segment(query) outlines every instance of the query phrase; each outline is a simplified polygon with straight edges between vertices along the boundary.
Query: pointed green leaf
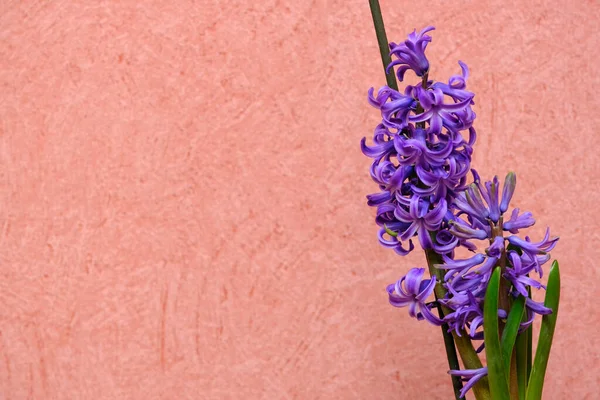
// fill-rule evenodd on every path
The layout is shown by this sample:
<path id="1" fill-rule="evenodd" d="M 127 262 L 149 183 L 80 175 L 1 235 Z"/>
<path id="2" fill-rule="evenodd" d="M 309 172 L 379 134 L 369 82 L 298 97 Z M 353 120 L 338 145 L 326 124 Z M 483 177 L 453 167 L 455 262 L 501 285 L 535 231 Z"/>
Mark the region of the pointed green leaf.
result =
<path id="1" fill-rule="evenodd" d="M 512 304 L 502 336 L 501 343 L 504 365 L 505 363 L 505 372 L 507 376 L 510 374 L 510 367 L 512 354 L 515 342 L 525 308 L 525 297 L 519 296 L 516 301 Z"/>
<path id="2" fill-rule="evenodd" d="M 554 261 L 550 270 L 544 306 L 553 309 L 552 314 L 543 316 L 535 358 L 533 363 L 527 391 L 527 400 L 540 400 L 542 394 L 545 374 L 548 361 L 557 318 L 560 296 L 560 275 L 558 262 Z"/>
<path id="3" fill-rule="evenodd" d="M 532 349 L 532 333 L 533 329 L 530 325 L 525 332 L 518 334 L 516 342 L 517 376 L 519 400 L 526 400 L 526 391 L 531 369 Z M 527 312 L 523 312 L 522 322 L 524 322 L 528 319 Z M 531 288 L 528 286 L 528 297 L 531 298 Z"/>
<path id="4" fill-rule="evenodd" d="M 531 368 L 531 352 L 532 326 L 529 326 L 526 331 L 518 334 L 516 342 L 517 372 L 517 376 L 519 396 L 519 400 L 526 400 L 526 396 L 527 386 Z M 527 313 L 523 312 L 522 322 L 525 322 L 528 318 Z M 531 290 L 528 286 L 528 297 L 531 298 Z"/>
<path id="5" fill-rule="evenodd" d="M 527 350 L 528 348 L 527 355 L 527 379 L 528 381 L 531 374 L 532 362 L 533 342 L 532 338 L 533 334 L 533 326 L 531 325 L 527 331 L 527 346 L 528 344 Z M 532 298 L 531 292 L 531 288 L 529 286 L 528 289 L 529 298 Z"/>
<path id="6" fill-rule="evenodd" d="M 505 372 L 502 352 L 500 344 L 499 334 L 498 301 L 500 278 L 500 267 L 496 267 L 490 279 L 486 292 L 484 304 L 484 339 L 487 362 L 488 362 L 488 378 L 492 400 L 505 400 L 510 399 L 509 388 L 507 378 Z"/>
<path id="7" fill-rule="evenodd" d="M 516 349 L 517 369 L 517 376 L 519 396 L 519 400 L 525 400 L 528 380 L 528 367 L 527 363 L 528 349 L 528 332 L 533 328 L 528 327 L 527 331 L 522 333 L 518 334 L 515 345 Z"/>

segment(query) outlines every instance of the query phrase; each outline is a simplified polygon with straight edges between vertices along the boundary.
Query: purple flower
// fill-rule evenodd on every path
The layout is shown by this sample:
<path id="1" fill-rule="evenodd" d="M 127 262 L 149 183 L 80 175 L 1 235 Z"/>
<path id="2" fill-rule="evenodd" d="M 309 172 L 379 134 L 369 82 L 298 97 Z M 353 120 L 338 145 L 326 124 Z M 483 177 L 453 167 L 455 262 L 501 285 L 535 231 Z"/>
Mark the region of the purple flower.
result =
<path id="1" fill-rule="evenodd" d="M 409 315 L 420 320 L 424 319 L 433 324 L 438 326 L 442 324 L 441 320 L 430 311 L 434 304 L 426 304 L 426 300 L 432 295 L 436 284 L 436 280 L 435 276 L 430 279 L 423 279 L 425 268 L 412 268 L 407 274 L 395 283 L 387 286 L 390 304 L 396 307 L 409 307 Z"/>
<path id="2" fill-rule="evenodd" d="M 369 103 L 373 106 L 380 109 L 383 119 L 383 124 L 389 128 L 401 129 L 407 126 L 408 122 L 408 115 L 410 111 L 415 109 L 416 105 L 416 101 L 413 97 L 399 93 L 399 92 L 386 86 L 379 89 L 377 97 L 373 96 L 374 90 L 373 88 L 369 89 L 368 94 Z"/>
<path id="3" fill-rule="evenodd" d="M 371 146 L 366 146 L 366 138 L 361 139 L 361 151 L 367 156 L 374 159 L 378 160 L 387 156 L 392 155 L 394 151 L 394 147 L 393 136 L 382 123 L 376 127 L 373 139 L 375 145 Z"/>
<path id="4" fill-rule="evenodd" d="M 401 44 L 390 43 L 390 55 L 397 57 L 397 59 L 391 62 L 386 69 L 387 73 L 396 65 L 400 65 L 397 71 L 397 76 L 401 83 L 404 78 L 404 74 L 408 69 L 412 69 L 418 76 L 423 77 L 429 70 L 429 63 L 424 53 L 427 45 L 431 41 L 431 37 L 425 33 L 436 29 L 432 26 L 428 26 L 417 34 L 416 30 L 409 34 L 408 39 Z"/>
<path id="5" fill-rule="evenodd" d="M 502 194 L 502 198 L 499 207 L 499 211 L 502 213 L 506 212 L 507 209 L 516 187 L 516 174 L 513 172 L 509 172 L 506 177 L 504 183 Z"/>
<path id="6" fill-rule="evenodd" d="M 476 115 L 469 106 L 473 104 L 474 93 L 466 90 L 466 80 L 469 74 L 467 65 L 459 60 L 462 71 L 462 75 L 455 75 L 450 78 L 448 84 L 440 82 L 433 83 L 432 88 L 441 90 L 443 94 L 452 98 L 457 104 L 465 101 L 470 100 L 467 106 L 462 109 L 454 111 L 452 114 L 447 114 L 444 124 L 450 131 L 457 132 L 461 130 L 472 128 L 472 124 L 475 119 Z"/>
<path id="7" fill-rule="evenodd" d="M 540 283 L 527 275 L 535 268 L 535 263 L 531 263 L 524 265 L 520 256 L 514 250 L 507 253 L 510 261 L 511 267 L 507 267 L 503 275 L 506 279 L 512 283 L 516 291 L 525 297 L 528 297 L 528 292 L 525 286 L 530 286 L 538 289 L 546 287 Z"/>
<path id="8" fill-rule="evenodd" d="M 423 113 L 409 117 L 409 122 L 418 122 L 429 121 L 429 129 L 432 133 L 439 134 L 443 126 L 453 126 L 455 119 L 450 113 L 455 112 L 465 109 L 471 102 L 471 97 L 456 103 L 444 103 L 444 94 L 440 88 L 423 89 L 419 86 L 415 88 L 420 103 L 424 110 Z"/>
<path id="9" fill-rule="evenodd" d="M 484 367 L 479 369 L 463 370 L 450 370 L 448 374 L 455 376 L 460 376 L 463 380 L 467 382 L 460 392 L 460 397 L 465 397 L 467 391 L 471 389 L 481 378 L 488 375 L 488 367 Z"/>
<path id="10" fill-rule="evenodd" d="M 409 211 L 401 205 L 397 207 L 394 214 L 399 221 L 412 224 L 407 229 L 400 237 L 401 240 L 406 240 L 418 233 L 421 246 L 425 249 L 432 248 L 432 243 L 429 231 L 437 231 L 447 211 L 447 204 L 445 200 L 441 199 L 434 208 L 430 211 L 430 203 L 414 194 L 410 201 Z"/>
<path id="11" fill-rule="evenodd" d="M 485 259 L 485 255 L 479 253 L 470 258 L 458 260 L 452 259 L 448 257 L 443 257 L 444 264 L 436 264 L 435 267 L 451 271 L 455 271 L 462 272 L 482 263 Z M 446 278 L 443 280 L 447 280 Z"/>
<path id="12" fill-rule="evenodd" d="M 508 231 L 514 234 L 518 234 L 520 228 L 521 229 L 533 226 L 535 224 L 535 220 L 531 212 L 526 212 L 520 215 L 519 214 L 519 208 L 515 208 L 512 212 L 509 220 L 503 223 L 503 230 Z"/>
<path id="13" fill-rule="evenodd" d="M 390 238 L 386 238 L 384 235 L 389 232 L 384 228 L 379 230 L 378 235 L 379 242 L 385 247 L 391 248 L 399 255 L 404 256 L 410 253 L 414 249 L 414 245 L 412 241 L 413 240 L 409 240 L 409 246 L 407 250 L 401 241 L 397 239 L 397 236 L 390 236 Z"/>
<path id="14" fill-rule="evenodd" d="M 464 183 L 464 176 L 469 168 L 470 160 L 460 156 L 459 154 L 453 154 L 446 159 L 447 165 L 440 167 L 435 167 L 425 168 L 419 165 L 415 166 L 415 171 L 418 178 L 417 184 L 411 184 L 411 191 L 421 196 L 427 196 L 434 195 L 433 202 L 438 201 L 439 199 L 446 198 L 452 200 L 456 192 L 461 190 Z"/>
<path id="15" fill-rule="evenodd" d="M 398 254 L 404 256 L 411 252 L 415 248 L 411 240 L 409 240 L 408 249 L 405 248 L 402 242 L 397 238 L 399 233 L 402 233 L 407 230 L 410 225 L 410 223 L 399 221 L 395 218 L 394 213 L 396 206 L 391 203 L 385 203 L 378 206 L 377 211 L 376 223 L 383 228 L 378 231 L 378 239 L 381 245 L 385 247 L 391 248 Z"/>
<path id="16" fill-rule="evenodd" d="M 526 298 L 526 302 L 525 304 L 527 308 L 535 313 L 542 315 L 547 315 L 552 313 L 552 309 L 545 307 L 542 303 L 533 301 L 531 298 Z"/>
<path id="17" fill-rule="evenodd" d="M 526 235 L 525 240 L 513 235 L 508 238 L 508 241 L 512 244 L 521 248 L 523 252 L 528 254 L 533 257 L 539 254 L 543 255 L 550 251 L 554 248 L 556 244 L 559 239 L 558 237 L 550 239 L 549 234 L 550 236 L 549 228 L 547 228 L 546 233 L 544 237 L 541 242 L 536 243 L 532 243 L 530 238 Z"/>
<path id="18" fill-rule="evenodd" d="M 475 219 L 474 223 L 469 224 L 465 221 L 459 218 L 449 221 L 450 229 L 451 233 L 458 238 L 465 239 L 477 239 L 482 240 L 488 238 L 490 234 L 489 226 L 482 225 L 480 221 L 476 220 Z"/>
<path id="19" fill-rule="evenodd" d="M 433 243 L 433 248 L 437 254 L 445 254 L 451 252 L 460 244 L 459 239 L 452 234 L 448 229 L 444 229 L 438 231 L 435 236 L 435 240 Z"/>
<path id="20" fill-rule="evenodd" d="M 416 165 L 423 169 L 431 166 L 439 167 L 444 165 L 453 148 L 453 142 L 446 137 L 434 144 L 427 141 L 426 130 L 419 128 L 414 130 L 411 138 L 406 138 L 397 134 L 394 138 L 394 147 L 398 154 L 398 159 L 401 164 Z"/>
<path id="21" fill-rule="evenodd" d="M 475 170 L 471 170 L 473 174 L 475 182 L 464 191 L 457 196 L 454 203 L 458 209 L 464 212 L 473 218 L 485 223 L 489 220 L 494 222 L 498 222 L 499 218 L 506 210 L 514 192 L 516 184 L 516 176 L 512 171 L 507 175 L 503 190 L 501 203 L 499 205 L 499 182 L 496 176 L 493 180 L 482 184 L 480 180 L 479 176 Z"/>

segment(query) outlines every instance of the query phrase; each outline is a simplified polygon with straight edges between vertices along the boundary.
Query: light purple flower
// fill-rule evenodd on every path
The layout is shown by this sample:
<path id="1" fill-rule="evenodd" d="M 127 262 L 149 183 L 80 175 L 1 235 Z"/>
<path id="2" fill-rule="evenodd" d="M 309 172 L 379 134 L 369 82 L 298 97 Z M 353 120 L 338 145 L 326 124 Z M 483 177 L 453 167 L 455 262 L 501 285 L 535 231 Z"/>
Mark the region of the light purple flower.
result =
<path id="1" fill-rule="evenodd" d="M 437 232 L 435 236 L 435 240 L 433 243 L 433 248 L 437 254 L 444 254 L 452 252 L 456 247 L 460 245 L 459 239 L 452 234 L 448 229 L 442 229 Z"/>
<path id="2" fill-rule="evenodd" d="M 516 251 L 508 251 L 508 258 L 510 262 L 510 266 L 507 267 L 503 275 L 506 279 L 512 283 L 516 291 L 525 297 L 529 296 L 526 286 L 530 286 L 538 289 L 546 287 L 540 283 L 527 275 L 536 267 L 534 263 L 524 264 Z"/>
<path id="3" fill-rule="evenodd" d="M 426 200 L 419 197 L 414 194 L 410 201 L 410 205 L 407 211 L 404 206 L 400 205 L 397 207 L 394 214 L 399 221 L 405 222 L 411 224 L 407 230 L 400 236 L 400 240 L 406 240 L 417 234 L 421 245 L 425 249 L 432 248 L 432 243 L 429 231 L 437 231 L 447 211 L 447 204 L 445 200 L 441 199 L 432 210 L 429 209 L 431 204 Z"/>
<path id="4" fill-rule="evenodd" d="M 375 130 L 373 138 L 374 145 L 370 146 L 366 145 L 366 140 L 365 136 L 361 141 L 361 150 L 364 155 L 377 160 L 395 154 L 394 147 L 393 136 L 383 124 L 379 124 Z"/>
<path id="5" fill-rule="evenodd" d="M 488 225 L 488 229 L 477 220 L 475 220 L 479 226 L 475 227 L 474 224 L 469 224 L 465 221 L 459 218 L 457 218 L 449 222 L 450 228 L 451 233 L 458 238 L 465 239 L 477 239 L 481 240 L 486 239 L 490 234 L 490 230 Z"/>
<path id="6" fill-rule="evenodd" d="M 498 222 L 499 218 L 506 210 L 514 192 L 516 184 L 516 176 L 512 171 L 507 175 L 503 190 L 501 203 L 499 205 L 499 182 L 496 176 L 492 180 L 482 184 L 476 171 L 472 169 L 475 182 L 471 185 L 463 192 L 457 196 L 454 203 L 458 209 L 464 212 L 473 218 L 485 223 L 489 220 L 493 222 Z"/>
<path id="7" fill-rule="evenodd" d="M 461 68 L 461 75 L 453 75 L 449 80 L 448 84 L 440 82 L 435 82 L 432 87 L 441 89 L 443 93 L 451 97 L 456 101 L 461 101 L 467 98 L 473 98 L 474 94 L 465 90 L 466 86 L 466 81 L 469 75 L 469 70 L 467 65 L 463 61 L 458 61 L 458 63 Z"/>
<path id="8" fill-rule="evenodd" d="M 467 382 L 460 392 L 460 397 L 465 397 L 466 393 L 482 378 L 488 375 L 488 367 L 484 367 L 479 369 L 463 370 L 450 370 L 449 374 L 454 376 L 458 376 L 462 377 L 462 380 Z"/>
<path id="9" fill-rule="evenodd" d="M 532 226 L 536 223 L 531 212 L 525 212 L 519 215 L 519 208 L 515 208 L 512 212 L 509 220 L 503 222 L 503 230 L 516 234 L 519 232 L 519 229 L 527 228 Z"/>
<path id="10" fill-rule="evenodd" d="M 415 88 L 417 93 L 417 97 L 424 110 L 423 113 L 413 116 L 409 116 L 409 122 L 418 122 L 429 121 L 429 130 L 433 133 L 437 134 L 441 133 L 442 127 L 448 125 L 453 126 L 455 120 L 451 113 L 462 110 L 470 104 L 471 98 L 455 103 L 444 103 L 444 94 L 440 88 L 425 89 L 419 86 Z"/>
<path id="11" fill-rule="evenodd" d="M 516 174 L 513 172 L 509 172 L 506 177 L 504 183 L 502 194 L 502 198 L 499 206 L 499 210 L 502 214 L 507 210 L 511 199 L 514 193 L 516 186 Z"/>
<path id="12" fill-rule="evenodd" d="M 452 141 L 446 137 L 434 144 L 427 141 L 426 130 L 417 127 L 412 134 L 412 137 L 407 138 L 397 134 L 394 138 L 394 147 L 398 155 L 399 162 L 402 164 L 416 165 L 422 168 L 426 168 L 430 166 L 437 167 L 445 165 L 447 159 L 454 147 Z"/>
<path id="13" fill-rule="evenodd" d="M 436 284 L 436 280 L 435 276 L 430 279 L 423 279 L 425 268 L 412 268 L 407 274 L 395 283 L 387 286 L 390 304 L 396 307 L 409 307 L 409 315 L 420 320 L 424 319 L 433 324 L 438 326 L 442 324 L 441 320 L 430 311 L 434 304 L 427 304 L 426 301 L 433 293 Z"/>
<path id="14" fill-rule="evenodd" d="M 536 243 L 532 243 L 530 238 L 526 235 L 525 240 L 513 235 L 508 237 L 508 241 L 513 245 L 519 247 L 526 253 L 533 257 L 540 254 L 543 255 L 550 251 L 555 247 L 557 242 L 560 239 L 557 237 L 550 240 L 550 232 L 548 227 L 546 233 L 544 237 L 541 242 Z"/>
<path id="15" fill-rule="evenodd" d="M 392 42 L 389 44 L 390 50 L 390 55 L 397 58 L 389 64 L 386 70 L 388 74 L 394 66 L 399 65 L 397 72 L 398 79 L 402 82 L 406 71 L 411 69 L 420 77 L 424 76 L 429 70 L 429 63 L 424 53 L 427 45 L 431 41 L 431 37 L 425 33 L 436 29 L 432 26 L 428 26 L 417 34 L 416 30 L 409 34 L 408 39 L 402 43 L 398 44 Z"/>
<path id="16" fill-rule="evenodd" d="M 373 94 L 375 89 L 371 88 L 368 92 L 368 99 L 370 104 L 375 107 L 380 109 L 383 120 L 383 124 L 388 128 L 401 129 L 407 126 L 408 122 L 408 113 L 416 108 L 416 100 L 412 97 L 408 95 L 404 95 L 395 90 L 385 86 L 380 88 L 376 97 Z"/>

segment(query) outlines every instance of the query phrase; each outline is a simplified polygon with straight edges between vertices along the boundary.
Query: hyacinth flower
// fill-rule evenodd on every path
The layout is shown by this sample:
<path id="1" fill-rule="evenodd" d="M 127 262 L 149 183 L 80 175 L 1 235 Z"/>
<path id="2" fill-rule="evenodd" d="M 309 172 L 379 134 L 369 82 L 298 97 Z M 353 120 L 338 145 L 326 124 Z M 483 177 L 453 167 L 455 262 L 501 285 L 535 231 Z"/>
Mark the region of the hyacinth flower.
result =
<path id="1" fill-rule="evenodd" d="M 413 268 L 403 277 L 394 284 L 388 285 L 387 289 L 390 305 L 397 307 L 408 307 L 410 316 L 419 320 L 426 320 L 435 325 L 441 325 L 442 321 L 431 312 L 432 304 L 427 304 L 426 300 L 432 296 L 436 282 L 436 278 L 426 279 L 422 279 L 425 272 L 425 268 Z"/>
<path id="2" fill-rule="evenodd" d="M 418 246 L 425 252 L 428 268 L 413 268 L 386 288 L 390 305 L 399 308 L 407 308 L 409 316 L 441 327 L 456 400 L 471 392 L 479 399 L 541 399 L 545 371 L 557 316 L 560 284 L 558 263 L 554 261 L 546 284 L 542 283 L 544 268 L 559 238 L 551 238 L 549 228 L 542 240 L 534 241 L 520 232 L 536 224 L 532 213 L 509 207 L 516 190 L 516 174 L 510 172 L 502 183 L 497 177 L 485 182 L 470 165 L 477 135 L 475 130 L 474 93 L 466 88 L 470 72 L 466 63 L 459 61 L 460 72 L 445 81 L 432 80 L 426 48 L 432 41 L 433 26 L 413 31 L 404 42 L 388 44 L 377 1 L 371 0 L 371 8 L 388 85 L 367 92 L 367 102 L 381 114 L 381 121 L 375 128 L 372 140 L 362 139 L 360 146 L 363 153 L 372 160 L 370 174 L 380 191 L 367 195 L 367 204 L 376 209 L 377 238 L 382 245 L 404 257 Z M 542 318 L 540 338 L 533 360 L 531 323 L 537 318 Z M 544 303 L 532 300 L 531 293 L 540 290 L 547 292 Z M 457 259 L 455 250 L 462 247 L 473 253 L 469 257 Z M 411 80 L 414 75 L 415 80 L 400 90 L 394 78 Z M 486 366 L 478 356 L 485 351 Z"/>
<path id="3" fill-rule="evenodd" d="M 407 40 L 399 44 L 391 43 L 389 45 L 391 52 L 397 58 L 386 67 L 387 72 L 397 65 L 397 73 L 398 79 L 402 82 L 406 71 L 411 70 L 421 77 L 426 75 L 429 70 L 429 63 L 424 53 L 428 43 L 433 39 L 425 33 L 436 29 L 430 25 L 417 34 L 416 30 L 409 34 Z"/>

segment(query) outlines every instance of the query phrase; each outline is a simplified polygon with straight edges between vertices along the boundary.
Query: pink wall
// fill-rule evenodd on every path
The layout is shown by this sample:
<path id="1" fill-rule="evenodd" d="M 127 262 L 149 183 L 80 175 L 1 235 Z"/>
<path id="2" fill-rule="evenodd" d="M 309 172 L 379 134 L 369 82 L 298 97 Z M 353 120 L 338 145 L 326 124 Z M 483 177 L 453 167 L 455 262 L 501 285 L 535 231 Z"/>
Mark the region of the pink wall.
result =
<path id="1" fill-rule="evenodd" d="M 377 189 L 368 176 L 369 160 L 359 152 L 359 139 L 371 134 L 379 116 L 366 102 L 366 89 L 384 83 L 367 1 L 260 2 L 174 1 L 72 1 L 0 1 L 0 399 L 449 399 L 450 391 L 439 329 L 415 321 L 387 304 L 385 286 L 425 259 L 418 251 L 403 259 L 377 245 L 373 211 L 365 205 L 365 195 Z M 554 350 L 549 365 L 545 399 L 597 399 L 599 358 L 598 305 L 600 244 L 598 202 L 600 149 L 598 1 L 446 1 L 383 3 L 390 40 L 402 40 L 411 29 L 437 25 L 429 51 L 433 78 L 442 80 L 457 72 L 459 58 L 471 67 L 470 87 L 476 94 L 478 139 L 474 164 L 485 177 L 517 170 L 519 185 L 512 205 L 533 211 L 539 220 L 532 237 L 537 240 L 548 224 L 562 238 L 554 254 L 562 263 L 564 293 Z"/>

